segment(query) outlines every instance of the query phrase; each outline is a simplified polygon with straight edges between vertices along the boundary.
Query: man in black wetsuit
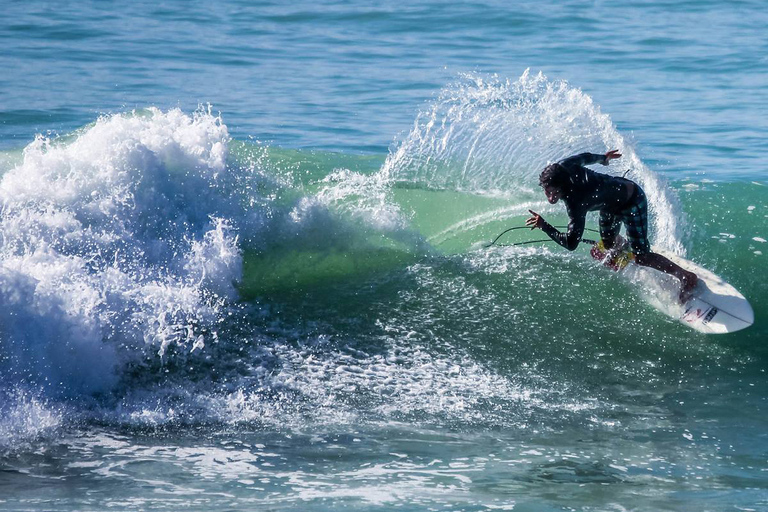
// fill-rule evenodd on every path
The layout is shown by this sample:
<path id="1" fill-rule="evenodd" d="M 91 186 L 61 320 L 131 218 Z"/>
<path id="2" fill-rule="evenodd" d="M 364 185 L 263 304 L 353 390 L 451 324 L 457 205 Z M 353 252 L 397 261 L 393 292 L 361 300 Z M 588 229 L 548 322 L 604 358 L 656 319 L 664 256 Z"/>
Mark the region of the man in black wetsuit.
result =
<path id="1" fill-rule="evenodd" d="M 529 227 L 542 229 L 553 241 L 570 250 L 574 250 L 581 240 L 585 227 L 586 214 L 590 211 L 600 210 L 600 235 L 606 249 L 610 251 L 618 240 L 621 223 L 625 224 L 629 243 L 638 265 L 650 267 L 674 276 L 681 281 L 680 301 L 684 302 L 693 290 L 698 280 L 696 274 L 685 270 L 663 256 L 651 251 L 647 235 L 647 203 L 645 193 L 639 185 L 627 179 L 595 172 L 583 166 L 598 163 L 607 166 L 611 160 L 622 157 L 616 149 L 603 154 L 582 153 L 547 166 L 540 175 L 540 183 L 551 205 L 563 198 L 570 221 L 566 233 L 562 233 L 548 223 L 537 213 L 529 210 L 532 215 L 526 222 Z"/>

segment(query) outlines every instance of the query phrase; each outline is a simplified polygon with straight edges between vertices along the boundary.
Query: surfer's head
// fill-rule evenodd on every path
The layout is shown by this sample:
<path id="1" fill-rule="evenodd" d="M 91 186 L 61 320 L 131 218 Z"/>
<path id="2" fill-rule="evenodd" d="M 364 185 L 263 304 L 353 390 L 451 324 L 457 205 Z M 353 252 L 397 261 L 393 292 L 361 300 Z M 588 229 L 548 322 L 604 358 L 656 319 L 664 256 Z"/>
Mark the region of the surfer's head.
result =
<path id="1" fill-rule="evenodd" d="M 561 164 L 554 163 L 549 165 L 541 172 L 539 182 L 545 193 L 549 202 L 554 205 L 557 201 L 565 195 L 570 177 L 568 172 Z"/>

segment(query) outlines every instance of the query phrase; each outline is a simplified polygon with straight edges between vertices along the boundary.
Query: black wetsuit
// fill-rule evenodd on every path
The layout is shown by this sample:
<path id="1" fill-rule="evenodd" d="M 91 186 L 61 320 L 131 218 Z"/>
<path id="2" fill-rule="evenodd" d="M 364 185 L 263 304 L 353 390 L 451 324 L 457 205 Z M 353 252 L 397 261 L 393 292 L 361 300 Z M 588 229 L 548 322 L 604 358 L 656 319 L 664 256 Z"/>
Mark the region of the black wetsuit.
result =
<path id="1" fill-rule="evenodd" d="M 558 163 L 570 172 L 570 183 L 563 192 L 562 199 L 565 203 L 570 222 L 566 233 L 562 233 L 546 222 L 542 229 L 551 239 L 569 250 L 574 250 L 581 240 L 585 227 L 586 214 L 590 211 L 601 211 L 601 232 L 604 218 L 625 220 L 629 208 L 640 200 L 645 201 L 644 194 L 638 185 L 624 178 L 611 176 L 593 171 L 583 166 L 598 163 L 606 163 L 605 155 L 588 153 L 584 153 L 564 159 Z M 629 199 L 627 196 L 627 183 L 635 184 L 635 192 Z M 644 246 L 648 244 L 643 228 Z M 647 218 L 642 221 L 647 224 Z"/>

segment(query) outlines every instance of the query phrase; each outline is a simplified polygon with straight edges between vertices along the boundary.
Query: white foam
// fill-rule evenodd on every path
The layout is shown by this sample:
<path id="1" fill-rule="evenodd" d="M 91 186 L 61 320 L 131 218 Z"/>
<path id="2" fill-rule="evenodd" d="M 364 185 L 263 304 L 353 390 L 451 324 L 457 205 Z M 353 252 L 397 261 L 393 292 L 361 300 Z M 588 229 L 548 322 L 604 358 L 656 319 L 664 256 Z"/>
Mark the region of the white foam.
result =
<path id="1" fill-rule="evenodd" d="M 145 112 L 103 117 L 68 141 L 53 141 L 39 136 L 24 151 L 23 162 L 3 175 L 0 185 L 0 258 L 0 298 L 5 306 L 0 312 L 0 335 L 8 342 L 10 355 L 6 362 L 16 376 L 62 392 L 94 391 L 110 387 L 116 381 L 115 368 L 125 356 L 138 357 L 144 347 L 162 354 L 173 344 L 189 349 L 200 339 L 197 330 L 214 324 L 223 300 L 237 295 L 232 283 L 239 278 L 241 263 L 237 243 L 238 229 L 227 219 L 246 219 L 229 189 L 232 178 L 226 163 L 229 136 L 225 125 L 208 111 L 200 111 L 191 116 L 175 109 L 167 112 L 151 109 Z"/>

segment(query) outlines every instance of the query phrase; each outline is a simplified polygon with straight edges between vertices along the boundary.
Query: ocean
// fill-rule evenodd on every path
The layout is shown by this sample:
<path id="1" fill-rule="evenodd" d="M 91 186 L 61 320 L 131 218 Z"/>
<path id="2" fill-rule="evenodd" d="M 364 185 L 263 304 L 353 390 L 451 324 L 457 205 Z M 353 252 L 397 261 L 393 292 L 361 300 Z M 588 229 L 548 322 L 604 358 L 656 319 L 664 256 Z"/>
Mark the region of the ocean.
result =
<path id="1" fill-rule="evenodd" d="M 0 510 L 95 511 L 111 510 L 410 511 L 768 511 L 768 285 L 765 280 L 768 231 L 768 12 L 763 1 L 473 2 L 248 1 L 9 2 L 0 21 L 0 324 Z M 531 208 L 558 226 L 568 222 L 563 204 L 549 205 L 537 183 L 544 165 L 581 151 L 601 152 L 619 149 L 622 158 L 596 170 L 636 180 L 649 195 L 651 243 L 715 271 L 745 295 L 756 313 L 753 327 L 728 335 L 699 334 L 660 311 L 656 274 L 648 271 L 629 279 L 596 264 L 583 247 L 571 252 L 541 240 L 541 232 L 510 230 L 496 246 L 484 247 L 505 229 L 523 225 Z"/>

